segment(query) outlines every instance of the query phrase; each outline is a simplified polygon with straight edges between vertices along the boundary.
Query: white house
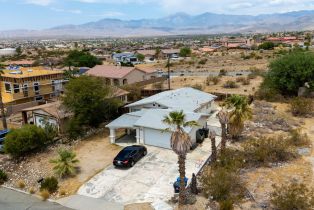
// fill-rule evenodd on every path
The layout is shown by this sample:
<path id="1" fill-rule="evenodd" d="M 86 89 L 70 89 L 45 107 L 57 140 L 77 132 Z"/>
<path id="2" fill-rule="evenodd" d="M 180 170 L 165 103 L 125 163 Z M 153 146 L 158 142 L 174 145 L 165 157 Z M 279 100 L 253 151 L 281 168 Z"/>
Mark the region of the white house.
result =
<path id="1" fill-rule="evenodd" d="M 170 149 L 170 140 L 171 132 L 165 130 L 168 126 L 161 121 L 171 112 L 175 110 L 179 111 L 183 110 L 186 116 L 186 121 L 197 121 L 199 125 L 198 127 L 186 127 L 185 130 L 191 137 L 192 143 L 196 143 L 196 132 L 200 129 L 207 126 L 207 120 L 213 110 L 213 101 L 215 100 L 216 96 L 191 88 L 181 88 L 181 89 L 166 91 L 125 106 L 129 108 L 130 112 L 121 116 L 107 125 L 110 130 L 110 139 L 111 143 L 116 143 L 116 134 L 115 130 L 123 128 L 126 129 L 128 134 L 131 135 L 134 133 L 134 139 L 136 139 L 136 143 L 150 145 Z"/>

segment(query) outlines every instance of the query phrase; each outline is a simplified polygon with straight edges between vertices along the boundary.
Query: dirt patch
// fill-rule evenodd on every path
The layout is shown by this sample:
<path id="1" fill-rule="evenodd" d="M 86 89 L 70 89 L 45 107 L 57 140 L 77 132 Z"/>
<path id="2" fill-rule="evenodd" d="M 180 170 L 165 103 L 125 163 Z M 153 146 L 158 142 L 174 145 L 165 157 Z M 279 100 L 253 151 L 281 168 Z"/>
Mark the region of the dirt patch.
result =
<path id="1" fill-rule="evenodd" d="M 17 163 L 12 160 L 6 155 L 0 155 L 0 168 L 3 168 L 9 174 L 9 180 L 5 185 L 12 187 L 16 187 L 19 180 L 22 180 L 26 186 L 24 190 L 28 191 L 32 187 L 38 189 L 40 185 L 36 182 L 41 178 L 54 175 L 53 170 L 53 166 L 49 161 L 57 157 L 57 151 L 61 148 L 65 148 L 73 150 L 77 154 L 77 158 L 80 162 L 78 164 L 80 172 L 75 177 L 59 180 L 59 191 L 64 191 L 67 195 L 74 194 L 82 184 L 112 163 L 112 158 L 117 154 L 121 147 L 110 144 L 107 132 L 100 132 L 100 133 L 92 136 L 84 140 L 75 142 L 71 144 L 58 144 L 50 146 L 43 151 L 30 155 Z M 58 198 L 59 194 L 55 194 L 54 197 Z"/>
<path id="2" fill-rule="evenodd" d="M 126 205 L 124 209 L 127 210 L 153 210 L 153 209 L 150 204 L 151 203 L 138 203 L 136 204 L 132 204 Z"/>

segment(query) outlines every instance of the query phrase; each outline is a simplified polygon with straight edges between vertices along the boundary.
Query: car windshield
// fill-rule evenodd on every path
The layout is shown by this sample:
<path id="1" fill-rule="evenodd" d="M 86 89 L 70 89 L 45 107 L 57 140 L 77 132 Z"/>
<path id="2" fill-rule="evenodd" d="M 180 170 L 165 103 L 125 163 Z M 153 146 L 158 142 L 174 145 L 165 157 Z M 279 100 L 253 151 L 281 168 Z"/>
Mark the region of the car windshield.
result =
<path id="1" fill-rule="evenodd" d="M 117 158 L 122 159 L 127 158 L 132 151 L 134 150 L 131 149 L 123 149 L 122 152 L 121 150 L 117 156 Z"/>

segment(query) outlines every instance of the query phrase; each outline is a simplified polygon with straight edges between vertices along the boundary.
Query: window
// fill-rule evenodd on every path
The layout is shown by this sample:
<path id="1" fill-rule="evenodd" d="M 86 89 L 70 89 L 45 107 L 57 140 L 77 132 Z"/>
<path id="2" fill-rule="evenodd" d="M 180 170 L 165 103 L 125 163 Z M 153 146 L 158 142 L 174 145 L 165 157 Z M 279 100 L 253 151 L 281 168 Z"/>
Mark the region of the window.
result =
<path id="1" fill-rule="evenodd" d="M 51 82 L 52 87 L 52 91 L 55 92 L 56 88 L 55 85 L 55 81 L 53 79 Z"/>
<path id="2" fill-rule="evenodd" d="M 28 84 L 23 84 L 23 89 L 22 87 L 24 97 L 28 97 Z"/>
<path id="3" fill-rule="evenodd" d="M 20 92 L 20 88 L 19 84 L 13 84 L 14 93 L 19 93 Z"/>
<path id="4" fill-rule="evenodd" d="M 11 83 L 5 83 L 5 91 L 9 93 L 11 93 Z"/>
<path id="5" fill-rule="evenodd" d="M 39 93 L 40 87 L 39 86 L 39 82 L 34 82 L 34 89 L 35 93 Z"/>

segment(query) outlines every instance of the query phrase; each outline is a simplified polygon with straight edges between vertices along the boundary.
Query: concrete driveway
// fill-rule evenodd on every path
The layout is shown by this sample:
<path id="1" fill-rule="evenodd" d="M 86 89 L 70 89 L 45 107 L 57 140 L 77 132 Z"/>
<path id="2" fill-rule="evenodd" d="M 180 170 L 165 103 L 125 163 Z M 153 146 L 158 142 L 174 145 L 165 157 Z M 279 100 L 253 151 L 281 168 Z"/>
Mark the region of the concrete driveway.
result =
<path id="1" fill-rule="evenodd" d="M 110 166 L 98 174 L 86 183 L 79 189 L 78 194 L 103 199 L 107 201 L 116 202 L 125 204 L 134 203 L 151 202 L 159 200 L 166 201 L 172 197 L 174 192 L 173 187 L 173 183 L 179 175 L 178 170 L 177 157 L 175 153 L 171 150 L 164 149 L 150 146 L 147 146 L 148 154 L 138 162 L 136 164 L 133 168 L 125 169 L 120 169 Z M 193 173 L 197 173 L 211 153 L 210 139 L 206 139 L 204 143 L 188 154 L 186 162 L 186 173 L 189 181 Z M 220 137 L 216 137 L 217 144 L 220 143 Z"/>

